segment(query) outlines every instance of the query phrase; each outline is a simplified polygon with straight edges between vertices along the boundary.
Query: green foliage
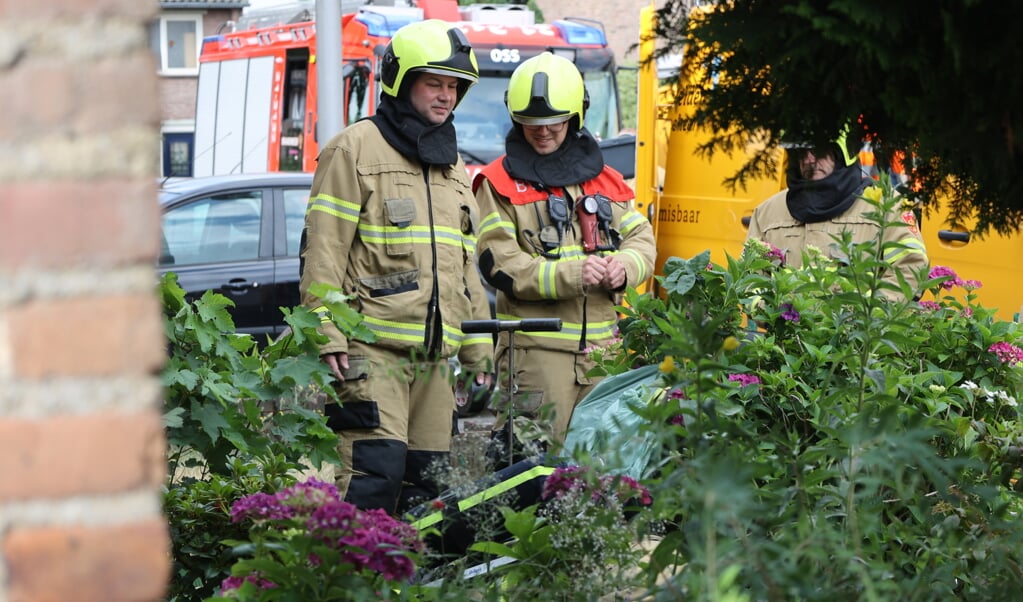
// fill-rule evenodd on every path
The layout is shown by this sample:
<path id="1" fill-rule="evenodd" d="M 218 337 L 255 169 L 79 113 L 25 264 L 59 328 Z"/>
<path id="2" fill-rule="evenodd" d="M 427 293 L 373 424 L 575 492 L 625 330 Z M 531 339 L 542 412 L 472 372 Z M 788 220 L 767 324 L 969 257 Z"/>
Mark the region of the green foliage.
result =
<path id="1" fill-rule="evenodd" d="M 646 523 L 644 505 L 651 503 L 647 490 L 628 477 L 599 476 L 594 469 L 583 467 L 561 467 L 547 478 L 543 490 L 543 502 L 518 511 L 502 507 L 505 528 L 512 538 L 509 542 L 485 541 L 474 544 L 472 550 L 486 554 L 492 559 L 502 558 L 515 560 L 496 567 L 477 581 L 476 591 L 514 592 L 513 599 L 593 600 L 609 595 L 621 594 L 640 583 L 638 565 L 641 552 L 635 545 Z"/>
<path id="2" fill-rule="evenodd" d="M 659 543 L 646 568 L 652 590 L 702 600 L 734 587 L 755 599 L 799 600 L 870 599 L 1010 599 L 1023 584 L 1023 529 L 1019 525 L 1022 428 L 1017 402 L 1023 389 L 1023 353 L 1016 345 L 1023 335 L 1020 324 L 994 320 L 992 311 L 973 305 L 971 291 L 977 285 L 936 267 L 924 281 L 935 301 L 898 301 L 897 291 L 912 298 L 912 291 L 886 282 L 877 241 L 854 245 L 846 238 L 837 240 L 849 262 L 835 262 L 811 250 L 798 270 L 780 266 L 780 254 L 762 243 L 748 243 L 741 257 L 724 266 L 708 265 L 706 256 L 670 260 L 659 278 L 662 295 L 631 295 L 622 329 L 622 358 L 605 358 L 608 373 L 636 364 L 659 364 L 667 394 L 638 409 L 663 450 L 649 480 L 657 516 L 674 525 Z M 883 231 L 885 211 L 898 202 L 886 181 L 874 220 Z M 950 294 L 961 286 L 967 293 L 962 302 Z"/>
<path id="3" fill-rule="evenodd" d="M 621 106 L 620 110 L 622 117 L 622 129 L 632 131 L 637 130 L 638 74 L 636 65 L 620 65 L 617 74 L 617 82 Z"/>
<path id="4" fill-rule="evenodd" d="M 276 491 L 307 471 L 341 463 L 336 450 L 337 438 L 318 409 L 325 398 L 335 398 L 332 373 L 318 357 L 320 318 L 303 307 L 284 310 L 288 333 L 259 347 L 251 336 L 237 334 L 227 309 L 232 303 L 222 295 L 207 292 L 194 303 L 187 302 L 174 274 L 167 274 L 160 284 L 170 356 L 162 374 L 164 389 L 164 416 L 168 445 L 168 474 L 163 507 L 170 520 L 174 555 L 174 572 L 170 589 L 171 600 L 200 600 L 212 595 L 232 564 L 222 539 L 238 538 L 244 533 L 229 522 L 228 509 L 241 496 L 260 491 Z M 357 315 L 336 291 L 320 288 L 326 306 L 339 329 L 352 336 L 373 340 Z"/>
<path id="5" fill-rule="evenodd" d="M 824 3 L 807 0 L 739 0 L 712 4 L 713 10 L 689 12 L 690 0 L 668 0 L 658 14 L 657 35 L 665 52 L 686 49 L 691 70 L 713 65 L 713 69 L 687 73 L 682 80 L 696 82 L 684 92 L 689 99 L 702 98 L 687 128 L 699 124 L 716 135 L 705 151 L 714 152 L 745 148 L 745 132 L 770 132 L 775 143 L 784 132 L 796 139 L 823 142 L 834 139 L 845 125 L 862 115 L 862 133 L 872 135 L 882 165 L 896 148 L 914 153 L 919 165 L 914 177 L 925 203 L 945 193 L 954 201 L 952 215 L 961 223 L 976 210 L 981 233 L 989 226 L 1003 233 L 1016 231 L 1023 215 L 1023 170 L 1018 169 L 1023 143 L 1013 132 L 1023 131 L 1023 115 L 1016 108 L 1023 93 L 1023 78 L 1003 67 L 1023 60 L 1023 48 L 1013 42 L 1023 23 L 1023 5 L 998 0 L 870 2 L 843 0 Z M 765 153 L 756 161 L 751 161 L 737 179 L 774 170 Z"/>
<path id="6" fill-rule="evenodd" d="M 317 347 L 319 318 L 301 306 L 284 314 L 291 332 L 260 349 L 250 336 L 236 334 L 227 307 L 232 303 L 226 297 L 208 291 L 194 304 L 187 303 L 173 274 L 166 275 L 162 284 L 162 295 L 167 316 L 165 328 L 171 354 L 162 375 L 165 392 L 165 420 L 170 448 L 170 477 L 176 481 L 181 470 L 197 471 L 199 475 L 230 474 L 231 462 L 240 454 L 250 457 L 278 454 L 295 463 L 306 456 L 315 467 L 325 462 L 337 462 L 336 438 L 318 413 L 304 406 L 317 395 L 333 395 L 332 377 L 318 357 Z"/>

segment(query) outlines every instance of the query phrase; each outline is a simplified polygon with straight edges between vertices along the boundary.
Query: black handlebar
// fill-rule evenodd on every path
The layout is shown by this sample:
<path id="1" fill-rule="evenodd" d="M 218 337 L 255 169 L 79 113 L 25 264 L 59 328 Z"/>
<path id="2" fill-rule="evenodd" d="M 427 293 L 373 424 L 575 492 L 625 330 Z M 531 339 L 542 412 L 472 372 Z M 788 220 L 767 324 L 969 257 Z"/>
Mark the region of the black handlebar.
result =
<path id="1" fill-rule="evenodd" d="M 462 321 L 461 326 L 462 331 L 467 334 L 488 333 L 494 333 L 503 331 L 544 332 L 558 331 L 562 330 L 562 320 L 558 318 L 531 318 L 533 319 L 509 320 L 476 320 Z"/>

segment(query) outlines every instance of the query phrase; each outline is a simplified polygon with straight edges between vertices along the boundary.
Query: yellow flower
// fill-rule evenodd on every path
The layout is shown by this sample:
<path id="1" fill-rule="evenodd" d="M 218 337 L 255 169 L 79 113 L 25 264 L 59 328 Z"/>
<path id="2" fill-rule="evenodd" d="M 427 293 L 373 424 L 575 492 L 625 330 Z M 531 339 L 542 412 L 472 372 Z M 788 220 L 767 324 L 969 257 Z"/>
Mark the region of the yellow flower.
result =
<path id="1" fill-rule="evenodd" d="M 737 338 L 733 336 L 729 336 L 724 339 L 722 347 L 725 351 L 730 351 L 734 350 L 739 347 L 740 344 Z"/>
<path id="2" fill-rule="evenodd" d="M 880 202 L 882 198 L 883 194 L 882 189 L 877 186 L 870 186 L 865 189 L 862 194 L 863 197 L 876 203 Z"/>
<path id="3" fill-rule="evenodd" d="M 659 366 L 659 370 L 663 373 L 667 374 L 672 372 L 675 368 L 675 364 L 674 360 L 672 356 L 666 356 Z"/>

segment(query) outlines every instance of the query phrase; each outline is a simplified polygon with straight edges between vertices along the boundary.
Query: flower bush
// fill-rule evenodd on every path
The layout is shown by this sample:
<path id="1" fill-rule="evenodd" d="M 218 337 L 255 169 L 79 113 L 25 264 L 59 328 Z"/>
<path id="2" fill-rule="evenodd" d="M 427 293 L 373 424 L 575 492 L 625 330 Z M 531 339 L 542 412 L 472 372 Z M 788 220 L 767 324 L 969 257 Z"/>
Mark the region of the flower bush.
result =
<path id="1" fill-rule="evenodd" d="M 1023 430 L 1017 402 L 1023 388 L 1022 325 L 996 319 L 992 310 L 977 305 L 975 292 L 981 285 L 939 265 L 919 275 L 924 291 L 886 281 L 880 237 L 857 245 L 845 236 L 835 240 L 835 251 L 806 250 L 802 269 L 786 268 L 780 251 L 756 240 L 747 243 L 741 256 L 722 266 L 709 263 L 709 253 L 666 261 L 656 294 L 626 293 L 620 355 L 601 358 L 601 369 L 610 375 L 640 365 L 659 365 L 665 394 L 638 411 L 646 418 L 648 436 L 661 441 L 661 454 L 648 479 L 656 515 L 671 526 L 646 567 L 655 590 L 689 599 L 719 596 L 726 581 L 753 599 L 1011 599 L 1023 584 L 1023 528 L 1020 521 Z M 889 226 L 884 216 L 900 203 L 887 180 L 864 194 L 877 208 L 869 217 L 881 232 Z"/>
<path id="2" fill-rule="evenodd" d="M 510 542 L 483 542 L 473 545 L 472 550 L 516 560 L 496 568 L 475 587 L 477 594 L 508 592 L 508 599 L 537 600 L 593 600 L 623 592 L 639 582 L 639 562 L 642 552 L 635 544 L 644 532 L 645 510 L 652 502 L 649 490 L 630 477 L 615 475 L 602 475 L 592 468 L 584 466 L 561 466 L 545 479 L 540 502 L 517 512 L 504 506 L 505 525 L 514 539 Z"/>
<path id="3" fill-rule="evenodd" d="M 227 309 L 232 302 L 222 295 L 207 291 L 199 300 L 188 301 L 173 274 L 166 274 L 160 285 L 170 357 L 163 370 L 165 428 L 169 449 L 163 508 L 168 519 L 173 549 L 173 571 L 167 595 L 172 602 L 203 600 L 212 595 L 232 568 L 225 542 L 245 536 L 245 529 L 230 520 L 229 509 L 240 497 L 259 492 L 276 492 L 296 482 L 307 470 L 341 462 L 336 450 L 337 439 L 322 413 L 312 407 L 319 395 L 332 396 L 332 374 L 318 356 L 319 316 L 300 306 L 284 313 L 290 332 L 260 347 L 250 335 L 237 334 Z M 361 324 L 361 318 L 345 306 L 338 294 L 325 288 L 319 291 L 341 331 L 365 339 L 373 337 Z"/>
<path id="4" fill-rule="evenodd" d="M 335 486 L 313 478 L 286 488 L 274 494 L 259 492 L 240 498 L 231 509 L 232 522 L 248 525 L 249 540 L 232 542 L 237 555 L 246 557 L 234 564 L 231 576 L 222 582 L 220 600 L 231 599 L 254 600 L 380 600 L 393 598 L 395 589 L 414 575 L 416 557 L 424 550 L 418 531 L 409 524 L 393 518 L 381 510 L 360 510 L 341 499 Z"/>

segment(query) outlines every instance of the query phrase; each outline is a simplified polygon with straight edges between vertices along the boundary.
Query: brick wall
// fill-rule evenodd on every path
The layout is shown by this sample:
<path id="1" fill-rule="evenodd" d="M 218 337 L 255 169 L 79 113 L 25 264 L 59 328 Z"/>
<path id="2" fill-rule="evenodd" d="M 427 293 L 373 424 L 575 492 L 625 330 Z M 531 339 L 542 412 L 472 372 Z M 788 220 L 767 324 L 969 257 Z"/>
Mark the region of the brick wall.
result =
<path id="1" fill-rule="evenodd" d="M 138 0 L 6 0 L 0 3 L 0 216 L 0 602 L 161 600 L 170 571 L 169 540 L 158 493 L 164 474 L 165 442 L 160 418 L 161 392 L 157 376 L 164 357 L 159 305 L 154 290 L 159 218 L 155 197 L 159 118 L 155 67 L 148 51 L 145 24 L 158 10 L 158 2 Z"/>

